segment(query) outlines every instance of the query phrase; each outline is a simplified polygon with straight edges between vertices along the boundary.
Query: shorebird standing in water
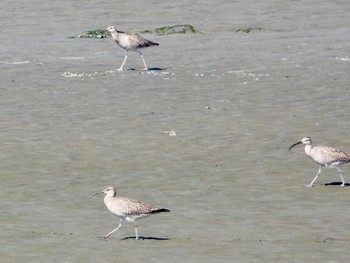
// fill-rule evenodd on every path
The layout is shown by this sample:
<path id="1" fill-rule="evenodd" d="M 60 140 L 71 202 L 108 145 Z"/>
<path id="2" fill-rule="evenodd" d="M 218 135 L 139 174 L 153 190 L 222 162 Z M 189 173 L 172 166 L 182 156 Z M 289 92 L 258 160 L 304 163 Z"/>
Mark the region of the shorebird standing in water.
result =
<path id="1" fill-rule="evenodd" d="M 305 144 L 305 153 L 315 161 L 319 164 L 319 170 L 315 177 L 309 185 L 304 185 L 307 187 L 313 187 L 313 184 L 321 173 L 321 167 L 332 168 L 336 168 L 339 173 L 342 182 L 341 186 L 344 187 L 345 183 L 341 171 L 337 166 L 346 163 L 350 162 L 350 154 L 344 152 L 340 150 L 334 148 L 322 146 L 312 146 L 312 142 L 310 137 L 303 137 L 302 140 L 290 146 L 289 151 L 295 146 L 299 144 Z"/>
<path id="2" fill-rule="evenodd" d="M 135 239 L 138 240 L 138 233 L 136 220 L 146 217 L 150 216 L 151 214 L 155 214 L 163 212 L 170 212 L 170 210 L 163 208 L 159 208 L 152 205 L 142 203 L 136 200 L 125 197 L 118 196 L 115 187 L 110 186 L 100 192 L 95 193 L 90 196 L 89 199 L 96 195 L 103 193 L 107 195 L 104 198 L 104 202 L 109 211 L 114 214 L 120 219 L 118 227 L 113 230 L 109 233 L 103 236 L 106 239 L 120 228 L 124 220 L 134 223 L 135 229 Z"/>
<path id="3" fill-rule="evenodd" d="M 148 72 L 148 68 L 141 52 L 140 49 L 152 46 L 159 45 L 159 44 L 146 39 L 139 35 L 135 33 L 127 33 L 120 31 L 116 30 L 115 26 L 109 26 L 107 29 L 111 34 L 114 41 L 124 50 L 125 54 L 124 60 L 121 66 L 118 70 L 118 71 L 122 71 L 125 63 L 128 57 L 128 51 L 133 51 L 138 52 L 141 56 L 144 66 L 144 70 Z"/>

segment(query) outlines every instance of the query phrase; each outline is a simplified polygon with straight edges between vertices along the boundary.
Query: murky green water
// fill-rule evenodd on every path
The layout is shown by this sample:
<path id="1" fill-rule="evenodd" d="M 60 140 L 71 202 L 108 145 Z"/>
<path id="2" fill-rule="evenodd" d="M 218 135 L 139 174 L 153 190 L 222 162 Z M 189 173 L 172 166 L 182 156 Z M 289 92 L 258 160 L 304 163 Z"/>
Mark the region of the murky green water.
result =
<path id="1" fill-rule="evenodd" d="M 349 18 L 350 4 L 345 1 L 281 1 L 228 1 L 195 3 L 147 1 L 137 4 L 126 2 L 36 1 L 21 2 L 3 1 L 0 10 L 2 25 L 1 36 L 0 157 L 1 177 L 0 262 L 101 262 L 105 261 L 142 262 L 347 262 L 350 237 L 349 188 L 325 184 L 339 181 L 336 171 L 324 170 L 316 183 L 317 187 L 310 189 L 304 187 L 316 174 L 318 166 L 306 157 L 301 146 L 288 153 L 290 145 L 305 136 L 311 136 L 315 144 L 329 145 L 350 152 L 349 119 L 349 53 L 350 47 Z M 175 24 L 192 24 L 204 34 L 144 35 L 161 46 L 144 50 L 145 58 L 150 67 L 166 68 L 147 74 L 137 71 L 116 72 L 125 54 L 111 39 L 70 39 L 66 38 L 91 29 L 103 28 L 114 23 L 121 30 L 139 31 Z M 139 222 L 139 233 L 145 240 L 122 239 L 134 236 L 133 224 L 127 223 L 107 241 L 97 238 L 117 227 L 118 221 L 104 206 L 102 196 L 89 200 L 88 196 L 108 185 L 116 185 L 120 194 L 170 209 L 172 213 L 157 215 Z M 130 53 L 126 67 L 141 69 L 143 65 L 138 54 Z M 246 34 L 235 30 L 248 27 L 265 28 Z M 350 183 L 350 167 L 342 166 L 345 181 Z M 175 131 L 176 136 L 169 136 L 169 131 Z"/>

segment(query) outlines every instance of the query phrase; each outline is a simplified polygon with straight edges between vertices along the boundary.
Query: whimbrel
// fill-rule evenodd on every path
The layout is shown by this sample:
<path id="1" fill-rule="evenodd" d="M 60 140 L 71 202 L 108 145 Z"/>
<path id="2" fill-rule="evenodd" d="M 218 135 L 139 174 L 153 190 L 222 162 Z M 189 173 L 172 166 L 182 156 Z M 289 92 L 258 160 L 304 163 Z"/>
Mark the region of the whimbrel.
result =
<path id="1" fill-rule="evenodd" d="M 321 167 L 332 168 L 337 169 L 341 178 L 342 182 L 341 186 L 344 187 L 345 183 L 340 169 L 336 166 L 346 163 L 350 162 L 350 154 L 344 152 L 338 149 L 322 146 L 312 146 L 312 142 L 310 137 L 303 137 L 302 140 L 290 146 L 289 151 L 295 146 L 299 144 L 305 144 L 305 153 L 315 161 L 319 164 L 319 170 L 315 177 L 310 184 L 305 186 L 309 187 L 313 187 L 313 184 L 321 173 Z"/>
<path id="2" fill-rule="evenodd" d="M 109 26 L 107 29 L 111 34 L 114 41 L 124 50 L 125 54 L 124 60 L 118 71 L 122 71 L 125 63 L 128 57 L 128 51 L 134 51 L 139 53 L 142 59 L 144 66 L 144 70 L 148 71 L 148 68 L 142 54 L 141 49 L 144 48 L 152 46 L 159 45 L 159 44 L 151 41 L 144 38 L 138 34 L 134 33 L 127 33 L 120 31 L 119 31 L 114 27 L 116 26 Z"/>
<path id="3" fill-rule="evenodd" d="M 126 197 L 118 196 L 115 187 L 110 186 L 100 192 L 95 193 L 90 196 L 89 199 L 96 195 L 100 194 L 105 193 L 104 202 L 109 211 L 119 217 L 119 226 L 107 234 L 103 236 L 106 239 L 120 228 L 124 220 L 134 223 L 135 229 L 135 239 L 138 240 L 138 233 L 136 220 L 150 216 L 151 214 L 155 214 L 163 212 L 170 212 L 170 210 L 163 208 L 159 208 L 152 205 L 142 203 L 136 200 L 132 199 Z"/>

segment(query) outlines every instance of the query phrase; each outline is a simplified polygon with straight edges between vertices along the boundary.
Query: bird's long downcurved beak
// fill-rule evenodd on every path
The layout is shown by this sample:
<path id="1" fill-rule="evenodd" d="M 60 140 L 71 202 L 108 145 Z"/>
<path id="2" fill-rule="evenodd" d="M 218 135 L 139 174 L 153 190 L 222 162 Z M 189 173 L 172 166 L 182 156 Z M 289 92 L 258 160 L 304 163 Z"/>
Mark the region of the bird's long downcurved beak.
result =
<path id="1" fill-rule="evenodd" d="M 302 142 L 300 141 L 296 143 L 290 146 L 291 147 L 287 150 L 289 151 L 295 146 L 299 144 L 302 144 Z"/>
<path id="2" fill-rule="evenodd" d="M 89 197 L 90 200 L 93 196 L 104 193 L 102 192 L 97 192 L 93 194 Z"/>

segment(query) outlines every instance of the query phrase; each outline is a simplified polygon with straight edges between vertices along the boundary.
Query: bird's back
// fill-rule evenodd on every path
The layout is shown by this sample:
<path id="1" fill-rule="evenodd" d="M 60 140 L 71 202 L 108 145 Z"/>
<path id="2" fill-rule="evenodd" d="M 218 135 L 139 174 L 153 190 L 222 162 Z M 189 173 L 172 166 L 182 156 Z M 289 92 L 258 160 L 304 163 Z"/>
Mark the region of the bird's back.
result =
<path id="1" fill-rule="evenodd" d="M 349 154 L 342 151 L 341 150 L 330 147 L 320 146 L 314 146 L 310 151 L 308 155 L 314 160 L 321 165 L 328 166 L 332 166 L 332 164 L 336 165 L 349 162 L 350 160 L 350 156 Z"/>
<path id="2" fill-rule="evenodd" d="M 161 209 L 152 205 L 142 203 L 136 200 L 121 196 L 109 197 L 106 196 L 105 201 L 105 203 L 108 209 L 114 214 L 120 217 L 129 218 L 140 218 L 148 216 L 151 214 L 156 213 L 165 212 L 165 210 L 170 211 L 166 209 Z"/>
<path id="3" fill-rule="evenodd" d="M 118 32 L 118 34 L 116 34 L 112 35 L 114 40 L 115 40 L 120 47 L 126 50 L 137 50 L 143 48 L 152 46 L 159 45 L 159 44 L 146 39 L 143 37 L 135 33 L 130 33 Z"/>

